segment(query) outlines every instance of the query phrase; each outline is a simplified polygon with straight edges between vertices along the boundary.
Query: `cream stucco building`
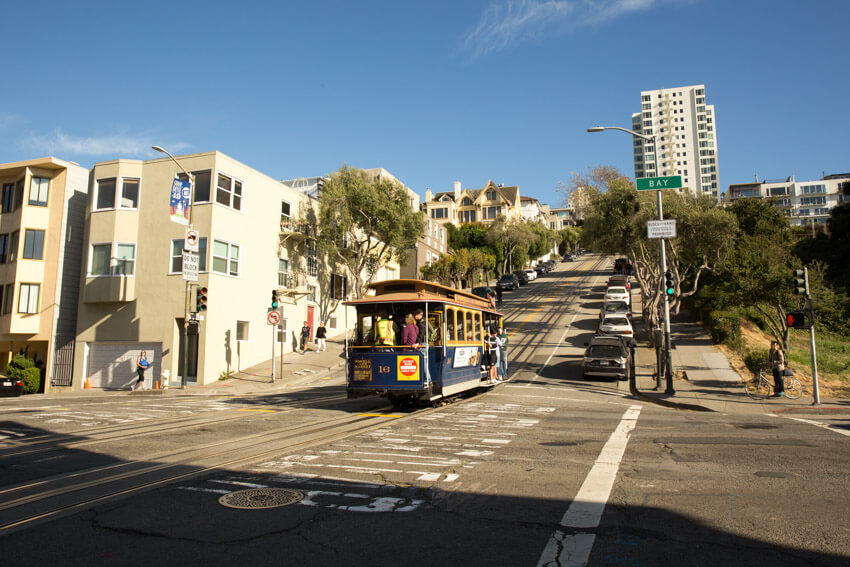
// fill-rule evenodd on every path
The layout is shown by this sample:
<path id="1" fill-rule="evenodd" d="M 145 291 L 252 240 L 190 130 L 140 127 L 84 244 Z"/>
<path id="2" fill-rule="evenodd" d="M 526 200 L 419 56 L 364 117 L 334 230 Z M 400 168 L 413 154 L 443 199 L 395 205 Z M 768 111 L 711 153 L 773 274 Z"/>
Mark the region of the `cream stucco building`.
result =
<path id="1" fill-rule="evenodd" d="M 76 164 L 49 157 L 12 163 L 0 164 L 0 186 L 2 190 L 2 213 L 0 217 L 0 370 L 4 370 L 12 355 L 23 352 L 44 369 L 43 387 L 48 391 L 54 386 L 71 385 L 78 288 L 79 284 L 86 195 L 89 177 L 88 170 Z"/>
<path id="2" fill-rule="evenodd" d="M 170 220 L 169 201 L 173 179 L 182 170 L 168 157 L 143 161 L 121 159 L 97 163 L 92 170 L 84 249 L 86 253 L 79 303 L 74 376 L 78 376 L 77 389 L 88 381 L 92 387 L 126 388 L 134 381 L 136 356 L 145 349 L 152 368 L 148 373 L 148 386 L 169 374 L 173 386 L 182 374 L 184 356 L 188 357 L 187 384 L 210 384 L 227 372 L 245 369 L 271 359 L 272 351 L 291 353 L 303 321 L 309 321 L 314 332 L 319 319 L 324 319 L 330 337 L 344 332 L 345 314 L 341 302 L 347 290 L 347 278 L 319 258 L 315 239 L 294 223 L 301 211 L 315 206 L 315 198 L 217 151 L 175 157 L 181 166 L 192 173 L 195 179 L 192 223 L 199 236 L 199 286 L 207 288 L 208 309 L 199 314 L 198 332 L 184 340 L 183 329 L 187 298 L 182 255 L 186 226 Z M 266 324 L 272 289 L 282 296 L 283 329 Z"/>

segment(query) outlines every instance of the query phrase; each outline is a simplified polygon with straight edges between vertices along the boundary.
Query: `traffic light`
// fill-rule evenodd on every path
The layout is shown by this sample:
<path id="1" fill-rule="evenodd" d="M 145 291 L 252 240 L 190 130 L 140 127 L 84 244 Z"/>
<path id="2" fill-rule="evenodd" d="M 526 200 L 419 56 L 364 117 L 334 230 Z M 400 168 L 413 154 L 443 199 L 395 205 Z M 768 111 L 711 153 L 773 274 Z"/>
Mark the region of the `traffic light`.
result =
<path id="1" fill-rule="evenodd" d="M 789 327 L 795 328 L 806 327 L 807 325 L 806 320 L 806 316 L 805 311 L 794 311 L 787 314 L 787 322 Z"/>
<path id="2" fill-rule="evenodd" d="M 669 270 L 664 273 L 665 285 L 664 292 L 667 297 L 672 297 L 674 295 L 675 291 L 673 280 L 673 273 Z"/>
<path id="3" fill-rule="evenodd" d="M 271 308 L 276 310 L 279 304 L 278 299 L 278 294 L 277 290 L 273 290 L 272 292 L 271 303 Z"/>
<path id="4" fill-rule="evenodd" d="M 196 291 L 196 312 L 202 312 L 206 310 L 208 301 L 207 294 L 207 287 L 198 287 Z"/>
<path id="5" fill-rule="evenodd" d="M 809 291 L 807 273 L 807 269 L 795 269 L 794 272 L 794 291 L 795 295 L 808 295 Z"/>

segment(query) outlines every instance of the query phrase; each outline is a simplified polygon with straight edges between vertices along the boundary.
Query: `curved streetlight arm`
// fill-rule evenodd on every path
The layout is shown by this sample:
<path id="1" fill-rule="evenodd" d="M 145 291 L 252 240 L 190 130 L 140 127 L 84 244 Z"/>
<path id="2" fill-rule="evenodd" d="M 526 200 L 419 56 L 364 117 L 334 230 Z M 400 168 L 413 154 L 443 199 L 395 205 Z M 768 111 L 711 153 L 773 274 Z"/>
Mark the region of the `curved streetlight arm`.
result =
<path id="1" fill-rule="evenodd" d="M 625 132 L 637 137 L 654 142 L 655 142 L 655 136 L 650 136 L 639 133 L 625 128 L 619 127 L 609 127 L 597 126 L 586 129 L 587 131 L 592 133 L 599 132 L 606 130 L 617 130 Z"/>
<path id="2" fill-rule="evenodd" d="M 172 161 L 174 161 L 181 170 L 192 180 L 193 177 L 172 154 L 163 148 L 159 146 L 152 146 L 152 149 L 159 152 L 164 153 L 170 157 Z"/>

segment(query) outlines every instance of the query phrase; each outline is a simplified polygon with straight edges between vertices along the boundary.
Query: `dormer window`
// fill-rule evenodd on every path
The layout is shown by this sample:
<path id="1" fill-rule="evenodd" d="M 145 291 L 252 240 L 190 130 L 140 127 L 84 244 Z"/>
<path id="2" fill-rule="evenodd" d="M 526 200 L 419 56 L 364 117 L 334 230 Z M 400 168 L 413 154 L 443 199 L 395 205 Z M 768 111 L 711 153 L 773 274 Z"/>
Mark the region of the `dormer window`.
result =
<path id="1" fill-rule="evenodd" d="M 492 190 L 488 190 L 486 194 L 486 199 L 490 201 L 496 200 L 496 192 Z"/>
<path id="2" fill-rule="evenodd" d="M 468 197 L 466 197 L 462 200 L 461 205 L 464 206 L 471 206 L 473 205 L 473 201 Z"/>

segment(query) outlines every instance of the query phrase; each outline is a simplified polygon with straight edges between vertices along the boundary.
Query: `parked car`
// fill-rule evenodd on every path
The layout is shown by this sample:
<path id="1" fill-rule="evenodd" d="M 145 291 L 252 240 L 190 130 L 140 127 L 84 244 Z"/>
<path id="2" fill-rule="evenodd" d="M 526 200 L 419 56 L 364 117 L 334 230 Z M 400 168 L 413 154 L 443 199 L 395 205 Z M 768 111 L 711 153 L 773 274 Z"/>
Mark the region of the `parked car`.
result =
<path id="1" fill-rule="evenodd" d="M 537 274 L 539 275 L 543 275 L 549 272 L 550 271 L 545 265 L 539 264 L 534 268 L 534 269 Z"/>
<path id="2" fill-rule="evenodd" d="M 629 318 L 621 314 L 612 314 L 604 316 L 600 323 L 598 329 L 599 334 L 623 336 L 628 337 L 632 337 L 634 333 Z"/>
<path id="3" fill-rule="evenodd" d="M 529 284 L 530 279 L 524 270 L 518 270 L 513 273 L 517 278 L 519 282 L 520 286 Z"/>
<path id="4" fill-rule="evenodd" d="M 0 375 L 0 396 L 20 396 L 23 392 L 23 387 L 22 380 L 18 378 L 14 378 L 4 375 Z"/>
<path id="5" fill-rule="evenodd" d="M 514 290 L 518 289 L 519 285 L 519 281 L 516 275 L 512 274 L 505 274 L 498 280 L 497 285 L 501 290 L 505 291 L 510 290 Z"/>
<path id="6" fill-rule="evenodd" d="M 631 370 L 631 353 L 627 340 L 622 337 L 613 335 L 596 335 L 590 341 L 584 354 L 582 369 L 582 378 L 586 379 L 591 376 L 614 378 L 625 380 L 629 378 Z"/>
<path id="7" fill-rule="evenodd" d="M 629 291 L 625 287 L 621 286 L 611 286 L 613 287 L 608 287 L 605 293 L 604 301 L 623 301 L 631 305 L 631 299 Z"/>
<path id="8" fill-rule="evenodd" d="M 476 287 L 471 290 L 472 294 L 484 299 L 488 299 L 488 292 L 494 297 L 496 296 L 496 292 L 492 288 L 485 286 L 480 287 Z"/>
<path id="9" fill-rule="evenodd" d="M 572 254 L 568 253 L 564 255 L 562 259 L 562 262 L 572 262 L 574 261 L 574 257 Z"/>
<path id="10" fill-rule="evenodd" d="M 625 287 L 628 291 L 631 287 L 628 276 L 624 274 L 615 274 L 608 279 L 607 287 L 618 286 Z"/>
<path id="11" fill-rule="evenodd" d="M 534 281 L 537 277 L 537 272 L 533 269 L 527 269 L 522 271 L 527 275 L 529 281 Z"/>
<path id="12" fill-rule="evenodd" d="M 600 320 L 604 318 L 607 315 L 623 315 L 631 319 L 632 315 L 630 305 L 623 301 L 608 301 L 603 303 L 599 316 Z"/>
<path id="13" fill-rule="evenodd" d="M 545 264 L 550 270 L 550 271 L 554 269 L 555 268 L 557 264 L 555 260 L 550 259 L 545 262 Z"/>

